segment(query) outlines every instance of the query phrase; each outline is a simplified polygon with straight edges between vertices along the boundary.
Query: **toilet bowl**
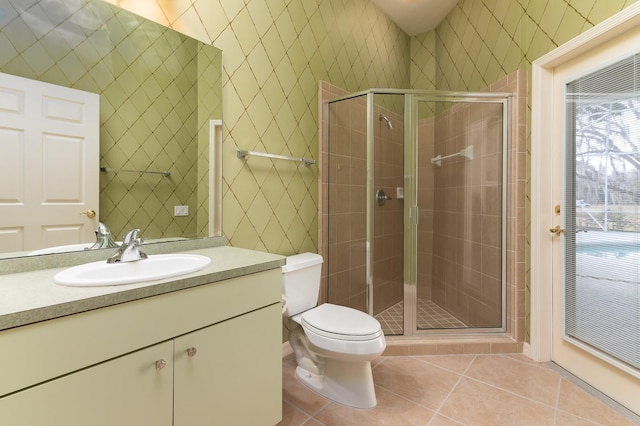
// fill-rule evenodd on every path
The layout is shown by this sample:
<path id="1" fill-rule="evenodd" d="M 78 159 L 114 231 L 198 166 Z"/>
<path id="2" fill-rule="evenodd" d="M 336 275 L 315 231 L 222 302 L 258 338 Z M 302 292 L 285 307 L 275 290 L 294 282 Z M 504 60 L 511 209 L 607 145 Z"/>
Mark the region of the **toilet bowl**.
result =
<path id="1" fill-rule="evenodd" d="M 319 289 L 322 256 L 309 253 L 287 257 L 287 265 L 283 267 L 283 295 L 286 302 L 284 316 L 290 318 L 289 342 L 295 354 L 297 363 L 296 375 L 300 381 L 312 390 L 336 402 L 359 408 L 371 408 L 377 405 L 371 367 L 371 361 L 382 354 L 386 346 L 385 338 L 378 321 L 371 316 L 355 309 L 327 303 L 315 307 Z"/>

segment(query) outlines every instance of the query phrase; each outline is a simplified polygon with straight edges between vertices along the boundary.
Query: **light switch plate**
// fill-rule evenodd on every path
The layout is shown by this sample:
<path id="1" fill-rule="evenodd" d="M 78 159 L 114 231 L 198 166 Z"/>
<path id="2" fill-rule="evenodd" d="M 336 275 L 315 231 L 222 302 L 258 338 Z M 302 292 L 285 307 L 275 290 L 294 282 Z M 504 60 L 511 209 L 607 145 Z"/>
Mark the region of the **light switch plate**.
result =
<path id="1" fill-rule="evenodd" d="M 174 216 L 178 217 L 181 216 L 188 216 L 189 214 L 189 206 L 187 205 L 182 205 L 180 206 L 174 206 Z"/>

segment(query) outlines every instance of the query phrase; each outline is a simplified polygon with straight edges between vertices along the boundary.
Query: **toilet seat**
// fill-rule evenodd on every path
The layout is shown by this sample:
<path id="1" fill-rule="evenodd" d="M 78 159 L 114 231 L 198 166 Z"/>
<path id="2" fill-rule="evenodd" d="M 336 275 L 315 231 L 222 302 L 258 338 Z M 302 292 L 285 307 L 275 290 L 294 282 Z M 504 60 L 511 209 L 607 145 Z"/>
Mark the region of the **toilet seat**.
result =
<path id="1" fill-rule="evenodd" d="M 369 315 L 353 308 L 325 303 L 301 314 L 300 324 L 306 329 L 318 335 L 333 339 L 349 341 L 367 341 L 376 339 L 383 335 L 380 324 L 376 319 Z"/>

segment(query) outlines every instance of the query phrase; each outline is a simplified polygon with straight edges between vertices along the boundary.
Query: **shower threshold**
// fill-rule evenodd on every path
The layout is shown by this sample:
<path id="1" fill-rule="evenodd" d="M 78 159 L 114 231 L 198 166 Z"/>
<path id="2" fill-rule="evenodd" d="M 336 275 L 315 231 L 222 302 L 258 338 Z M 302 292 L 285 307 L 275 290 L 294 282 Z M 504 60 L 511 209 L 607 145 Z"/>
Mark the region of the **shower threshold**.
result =
<path id="1" fill-rule="evenodd" d="M 417 328 L 422 330 L 427 329 L 444 329 L 467 328 L 466 324 L 461 321 L 432 301 L 425 299 L 417 299 L 416 320 Z M 400 335 L 404 334 L 403 318 L 404 318 L 404 307 L 403 300 L 394 305 L 375 316 L 380 323 L 385 335 Z"/>

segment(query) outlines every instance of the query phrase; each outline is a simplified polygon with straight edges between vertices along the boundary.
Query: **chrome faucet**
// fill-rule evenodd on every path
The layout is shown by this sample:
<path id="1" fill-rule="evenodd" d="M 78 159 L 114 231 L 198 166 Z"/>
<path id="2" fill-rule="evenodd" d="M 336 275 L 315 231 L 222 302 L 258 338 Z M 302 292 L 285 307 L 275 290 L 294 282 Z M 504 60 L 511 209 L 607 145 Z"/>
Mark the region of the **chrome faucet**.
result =
<path id="1" fill-rule="evenodd" d="M 90 250 L 106 248 L 116 248 L 120 246 L 112 239 L 111 234 L 109 229 L 106 225 L 101 222 L 100 221 L 98 227 L 95 232 L 96 238 L 96 242 L 90 247 L 84 250 Z"/>
<path id="2" fill-rule="evenodd" d="M 147 258 L 146 254 L 140 250 L 143 240 L 137 236 L 140 232 L 140 229 L 134 229 L 125 236 L 121 245 L 116 253 L 107 259 L 107 263 L 132 262 L 142 260 Z"/>

